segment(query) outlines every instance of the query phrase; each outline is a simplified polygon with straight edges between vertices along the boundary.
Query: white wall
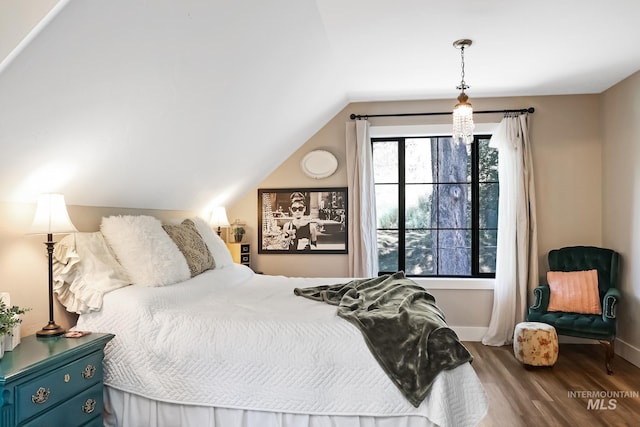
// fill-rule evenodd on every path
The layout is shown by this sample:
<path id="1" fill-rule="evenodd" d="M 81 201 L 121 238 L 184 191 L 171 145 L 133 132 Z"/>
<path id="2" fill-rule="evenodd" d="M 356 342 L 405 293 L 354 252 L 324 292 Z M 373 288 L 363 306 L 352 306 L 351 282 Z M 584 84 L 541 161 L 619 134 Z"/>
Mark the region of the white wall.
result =
<path id="1" fill-rule="evenodd" d="M 0 64 L 12 54 L 16 48 L 28 40 L 29 35 L 60 0 L 39 0 L 35 1 L 15 0 L 2 0 L 0 3 Z"/>
<path id="2" fill-rule="evenodd" d="M 7 64 L 0 69 L 0 202 L 32 202 L 43 192 L 63 192 L 69 203 L 85 206 L 118 206 L 134 208 L 203 210 L 218 204 L 228 204 L 269 174 L 283 157 L 287 157 L 346 104 L 346 95 L 314 0 L 288 0 L 284 2 L 228 2 L 189 0 L 136 1 L 122 0 L 87 1 L 64 1 L 52 20 Z M 31 5 L 39 0 L 23 0 Z"/>
<path id="3" fill-rule="evenodd" d="M 602 134 L 604 143 L 602 152 L 603 170 L 603 244 L 620 252 L 622 256 L 622 271 L 620 289 L 623 298 L 618 308 L 618 336 L 616 351 L 640 367 L 640 265 L 637 261 L 640 257 L 640 87 L 640 71 L 606 91 L 602 96 Z"/>
<path id="4" fill-rule="evenodd" d="M 538 239 L 541 276 L 546 272 L 546 253 L 552 248 L 575 244 L 603 245 L 601 134 L 599 123 L 599 95 L 481 99 L 473 100 L 477 109 L 535 107 L 536 111 L 530 119 L 538 203 Z M 267 274 L 282 274 L 296 276 L 347 277 L 346 255 L 257 255 L 257 188 L 316 187 L 346 186 L 345 149 L 345 124 L 350 113 L 370 113 L 430 111 L 446 111 L 450 106 L 450 100 L 436 101 L 361 103 L 351 104 L 339 113 L 257 187 L 248 193 L 235 205 L 228 208 L 229 220 L 237 218 L 247 223 L 249 240 L 252 244 L 252 267 Z M 23 235 L 31 220 L 34 205 L 5 203 L 0 210 L 0 270 L 1 290 L 14 294 L 13 303 L 35 307 L 25 318 L 26 330 L 33 332 L 46 322 L 46 264 L 41 243 Z M 432 290 L 453 326 L 468 328 L 477 332 L 488 325 L 492 304 L 491 289 L 454 290 L 438 288 Z M 300 171 L 299 162 L 308 151 L 320 148 L 333 152 L 339 158 L 339 167 L 334 175 L 321 181 L 308 178 Z M 128 211 L 116 208 L 97 208 L 70 206 L 70 216 L 81 231 L 97 230 L 101 215 Z M 183 214 L 178 211 L 154 211 L 156 215 L 167 217 Z M 495 121 L 496 117 L 477 116 L 476 121 Z M 394 119 L 379 119 L 376 124 L 391 125 Z M 622 173 L 626 169 L 613 166 L 614 173 Z M 405 120 L 404 124 L 415 124 L 416 120 Z M 624 156 L 621 162 L 629 162 L 628 156 Z M 631 318 L 630 322 L 637 325 L 637 319 Z M 609 237 L 614 243 L 619 239 Z"/>
<path id="5" fill-rule="evenodd" d="M 599 95 L 581 95 L 577 96 L 556 96 L 473 99 L 476 110 L 535 107 L 530 123 L 537 197 L 538 242 L 541 279 L 545 276 L 547 268 L 546 254 L 550 249 L 571 245 L 598 245 L 602 244 L 601 137 L 599 123 Z M 257 254 L 257 188 L 318 187 L 346 186 L 345 147 L 345 125 L 351 113 L 373 114 L 411 112 L 448 111 L 452 107 L 451 100 L 425 101 L 352 103 L 340 112 L 257 187 L 229 210 L 230 221 L 237 218 L 247 222 L 252 250 L 252 263 L 254 268 L 267 274 L 299 275 L 325 277 L 345 277 L 348 273 L 346 255 L 305 255 Z M 462 290 L 458 289 L 443 289 L 439 286 L 433 292 L 452 326 L 468 328 L 474 335 L 488 326 L 493 302 L 493 292 L 489 289 Z M 333 176 L 320 180 L 309 179 L 300 170 L 299 162 L 305 154 L 314 149 L 326 149 L 338 157 L 339 167 Z M 371 125 L 429 124 L 448 123 L 449 116 L 411 118 L 370 118 Z M 501 119 L 499 115 L 475 115 L 476 122 L 495 122 Z"/>

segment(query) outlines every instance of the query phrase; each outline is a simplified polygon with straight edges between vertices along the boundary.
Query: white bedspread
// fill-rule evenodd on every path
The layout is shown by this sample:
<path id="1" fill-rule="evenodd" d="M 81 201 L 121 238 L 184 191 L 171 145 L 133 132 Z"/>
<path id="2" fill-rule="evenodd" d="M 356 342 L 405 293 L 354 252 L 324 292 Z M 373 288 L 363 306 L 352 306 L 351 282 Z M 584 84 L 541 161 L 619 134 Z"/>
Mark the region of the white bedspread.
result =
<path id="1" fill-rule="evenodd" d="M 295 296 L 293 288 L 339 283 L 339 279 L 299 278 L 259 275 L 240 265 L 209 271 L 183 283 L 157 288 L 130 286 L 105 294 L 102 311 L 80 315 L 76 329 L 114 333 L 115 337 L 105 350 L 105 385 L 159 401 L 186 404 L 290 413 L 386 416 L 420 414 L 440 426 L 464 426 L 477 424 L 487 411 L 487 401 L 483 388 L 471 366 L 466 364 L 438 376 L 427 399 L 417 409 L 408 403 L 374 360 L 358 329 L 336 315 L 336 307 Z"/>

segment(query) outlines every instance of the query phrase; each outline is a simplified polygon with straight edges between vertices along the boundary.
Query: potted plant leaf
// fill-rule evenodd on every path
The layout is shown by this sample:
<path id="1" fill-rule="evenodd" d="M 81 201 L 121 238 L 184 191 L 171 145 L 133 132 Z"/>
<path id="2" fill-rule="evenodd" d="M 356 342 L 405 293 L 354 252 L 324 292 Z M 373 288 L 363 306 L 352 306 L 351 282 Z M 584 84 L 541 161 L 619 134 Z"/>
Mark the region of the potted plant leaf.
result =
<path id="1" fill-rule="evenodd" d="M 15 306 L 8 307 L 4 301 L 0 300 L 0 359 L 3 357 L 5 349 L 5 345 L 7 341 L 4 337 L 13 337 L 16 326 L 20 324 L 22 320 L 19 316 L 27 312 L 30 309 L 24 309 L 14 305 Z M 13 350 L 12 346 L 9 350 Z"/>
<path id="2" fill-rule="evenodd" d="M 234 241 L 234 242 L 238 243 L 242 242 L 245 232 L 244 223 L 242 223 L 238 220 L 237 220 L 232 224 L 231 228 Z"/>

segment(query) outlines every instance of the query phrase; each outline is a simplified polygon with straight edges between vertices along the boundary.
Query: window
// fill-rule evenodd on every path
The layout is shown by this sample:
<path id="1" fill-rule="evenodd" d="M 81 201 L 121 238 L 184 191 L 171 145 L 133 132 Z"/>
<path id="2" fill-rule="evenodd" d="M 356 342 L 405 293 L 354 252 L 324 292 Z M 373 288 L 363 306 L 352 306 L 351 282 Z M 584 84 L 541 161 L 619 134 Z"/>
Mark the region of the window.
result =
<path id="1" fill-rule="evenodd" d="M 489 147 L 490 135 L 476 136 L 470 146 L 453 144 L 451 137 L 398 137 L 372 138 L 378 241 L 378 253 L 380 274 L 403 270 L 407 275 L 414 276 L 495 277 L 495 269 L 499 188 L 497 167 L 498 163 L 498 151 Z"/>

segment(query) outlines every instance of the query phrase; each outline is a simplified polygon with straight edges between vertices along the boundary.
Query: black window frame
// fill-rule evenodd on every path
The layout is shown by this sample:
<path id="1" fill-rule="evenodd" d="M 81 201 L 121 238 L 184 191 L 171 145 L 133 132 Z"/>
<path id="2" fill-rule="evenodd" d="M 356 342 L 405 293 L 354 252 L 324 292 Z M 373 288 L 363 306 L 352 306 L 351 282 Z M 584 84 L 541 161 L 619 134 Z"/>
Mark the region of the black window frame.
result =
<path id="1" fill-rule="evenodd" d="M 491 139 L 491 134 L 479 134 L 474 136 L 473 142 L 470 146 L 471 168 L 471 267 L 471 275 L 442 275 L 438 274 L 422 275 L 407 275 L 411 277 L 432 278 L 460 278 L 464 279 L 495 278 L 495 273 L 480 272 L 480 162 L 480 156 L 479 141 Z M 406 265 L 404 254 L 406 253 L 405 190 L 406 186 L 405 171 L 405 143 L 406 139 L 433 138 L 451 138 L 451 135 L 421 135 L 417 136 L 377 137 L 371 138 L 372 147 L 375 142 L 382 141 L 398 141 L 398 147 L 398 264 L 397 271 L 404 270 Z M 495 183 L 499 185 L 499 181 L 482 181 L 483 184 Z M 392 271 L 379 271 L 378 275 L 393 273 Z M 494 228 L 484 228 L 490 230 Z"/>

